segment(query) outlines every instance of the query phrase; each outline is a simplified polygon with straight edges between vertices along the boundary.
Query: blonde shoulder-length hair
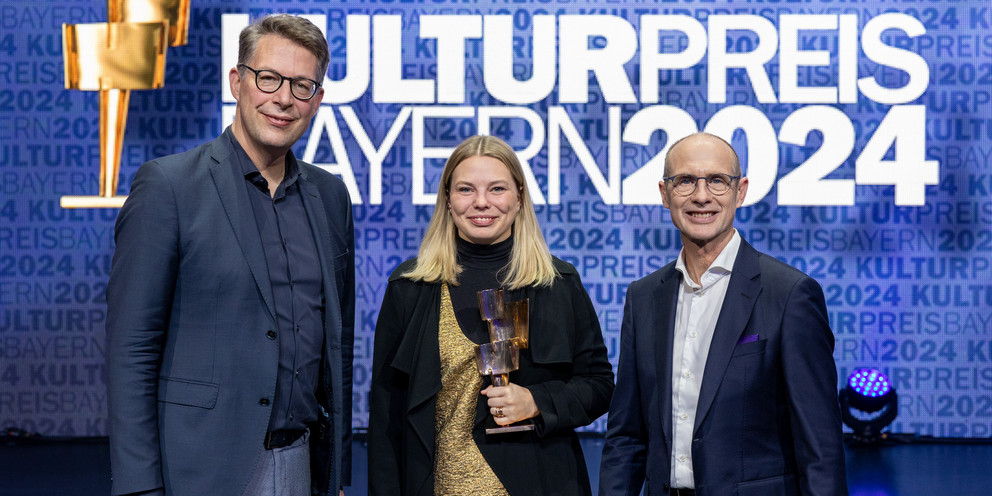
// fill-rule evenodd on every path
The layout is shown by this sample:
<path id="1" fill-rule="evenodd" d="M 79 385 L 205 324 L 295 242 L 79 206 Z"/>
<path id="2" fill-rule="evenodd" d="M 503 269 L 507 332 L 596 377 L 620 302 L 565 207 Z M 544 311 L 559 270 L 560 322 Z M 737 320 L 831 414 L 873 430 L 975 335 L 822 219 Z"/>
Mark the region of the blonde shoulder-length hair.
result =
<path id="1" fill-rule="evenodd" d="M 520 194 L 521 207 L 516 216 L 512 228 L 513 244 L 509 263 L 498 276 L 507 289 L 517 289 L 529 286 L 550 286 L 558 275 L 551 255 L 539 226 L 520 163 L 514 151 L 507 143 L 496 137 L 478 135 L 466 139 L 456 148 L 448 159 L 442 173 L 434 211 L 418 253 L 416 265 L 402 276 L 412 280 L 433 283 L 441 282 L 457 285 L 462 268 L 457 262 L 456 227 L 447 208 L 453 171 L 465 160 L 474 156 L 492 157 L 504 164 L 511 173 Z"/>

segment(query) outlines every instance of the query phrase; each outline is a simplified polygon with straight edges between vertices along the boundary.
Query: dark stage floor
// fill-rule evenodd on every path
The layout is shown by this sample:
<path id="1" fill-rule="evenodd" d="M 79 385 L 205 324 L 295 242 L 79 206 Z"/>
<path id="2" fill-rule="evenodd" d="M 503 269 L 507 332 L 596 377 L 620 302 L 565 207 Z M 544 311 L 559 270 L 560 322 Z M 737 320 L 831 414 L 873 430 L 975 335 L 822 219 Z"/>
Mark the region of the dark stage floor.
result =
<path id="1" fill-rule="evenodd" d="M 932 496 L 936 495 L 981 496 L 992 494 L 992 444 L 909 443 L 877 447 L 847 445 L 847 453 L 849 486 L 852 496 Z M 15 443 L 0 441 L 0 496 L 103 496 L 109 494 L 109 465 L 106 438 L 79 440 L 19 440 Z M 353 486 L 345 490 L 348 496 L 366 495 L 367 452 L 363 443 L 356 442 L 354 446 L 355 478 Z M 583 442 L 591 475 L 597 478 L 602 439 L 598 437 L 586 437 Z"/>

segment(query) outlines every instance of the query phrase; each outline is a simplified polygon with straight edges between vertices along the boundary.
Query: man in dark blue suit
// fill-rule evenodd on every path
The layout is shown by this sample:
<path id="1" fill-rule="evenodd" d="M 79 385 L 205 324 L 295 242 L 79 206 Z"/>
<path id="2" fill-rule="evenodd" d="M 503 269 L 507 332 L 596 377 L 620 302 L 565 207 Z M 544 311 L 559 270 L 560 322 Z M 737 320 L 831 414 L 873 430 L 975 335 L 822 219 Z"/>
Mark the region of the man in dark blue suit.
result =
<path id="1" fill-rule="evenodd" d="M 317 27 L 299 16 L 275 15 L 256 22 L 241 32 L 238 65 L 229 71 L 229 83 L 237 105 L 233 124 L 218 138 L 191 151 L 150 161 L 139 169 L 116 224 L 116 249 L 107 292 L 109 426 L 114 494 L 153 494 L 209 496 L 336 494 L 350 482 L 351 411 L 354 308 L 354 235 L 350 198 L 342 181 L 317 167 L 297 160 L 290 148 L 305 131 L 320 105 L 329 57 L 326 38 Z"/>
<path id="2" fill-rule="evenodd" d="M 616 390 L 610 408 L 600 476 L 600 496 L 637 495 L 645 485 L 645 495 L 743 496 L 804 495 L 843 496 L 847 493 L 836 370 L 832 357 L 833 335 L 829 327 L 823 293 L 817 282 L 799 271 L 753 249 L 733 227 L 734 211 L 743 204 L 748 184 L 732 146 L 716 136 L 700 132 L 674 143 L 665 160 L 665 176 L 659 185 L 663 201 L 681 235 L 684 246 L 677 260 L 629 286 L 625 304 Z"/>

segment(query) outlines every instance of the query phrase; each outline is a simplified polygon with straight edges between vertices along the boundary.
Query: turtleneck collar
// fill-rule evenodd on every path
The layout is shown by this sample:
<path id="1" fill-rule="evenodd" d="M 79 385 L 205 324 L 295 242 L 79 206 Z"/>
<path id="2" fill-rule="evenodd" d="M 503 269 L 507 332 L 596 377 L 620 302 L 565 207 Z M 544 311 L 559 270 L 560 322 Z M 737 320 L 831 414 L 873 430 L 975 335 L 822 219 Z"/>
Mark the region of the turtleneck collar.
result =
<path id="1" fill-rule="evenodd" d="M 456 240 L 458 263 L 466 267 L 479 268 L 501 268 L 509 262 L 513 244 L 513 236 L 501 242 L 489 245 L 483 245 L 475 244 L 456 236 Z"/>

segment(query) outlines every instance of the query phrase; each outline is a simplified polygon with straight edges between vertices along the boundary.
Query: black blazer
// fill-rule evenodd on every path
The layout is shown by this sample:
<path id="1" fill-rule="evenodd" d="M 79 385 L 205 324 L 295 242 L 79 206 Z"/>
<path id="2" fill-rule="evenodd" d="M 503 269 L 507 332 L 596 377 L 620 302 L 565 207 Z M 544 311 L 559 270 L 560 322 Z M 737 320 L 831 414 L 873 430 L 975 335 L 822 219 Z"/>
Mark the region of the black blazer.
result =
<path id="1" fill-rule="evenodd" d="M 510 374 L 511 382 L 529 388 L 540 411 L 536 431 L 486 436 L 484 429 L 489 412 L 485 397 L 480 394 L 473 436 L 484 458 L 511 495 L 578 495 L 591 493 L 587 471 L 575 428 L 589 424 L 607 410 L 613 389 L 613 376 L 596 313 L 574 267 L 555 258 L 555 265 L 561 275 L 550 288 L 525 288 L 515 298 L 530 298 L 530 348 L 521 352 L 520 369 Z M 436 395 L 441 388 L 438 333 L 441 285 L 414 282 L 399 275 L 413 267 L 413 259 L 400 265 L 391 275 L 376 324 L 369 424 L 369 484 L 371 496 L 433 495 L 434 434 Z"/>
<path id="2" fill-rule="evenodd" d="M 278 345 L 268 269 L 242 172 L 233 159 L 234 147 L 226 135 L 187 152 L 157 159 L 142 165 L 118 218 L 115 233 L 117 245 L 108 286 L 107 352 L 110 447 L 114 495 L 165 487 L 167 495 L 241 495 L 262 452 L 276 384 Z M 341 180 L 309 164 L 298 161 L 300 191 L 318 251 L 322 279 L 325 303 L 324 344 L 318 399 L 326 416 L 311 436 L 312 478 L 320 493 L 337 493 L 339 484 L 349 484 L 350 470 L 354 288 L 353 228 L 350 199 Z"/>
<path id="3" fill-rule="evenodd" d="M 837 376 L 832 354 L 834 339 L 828 323 L 823 294 L 817 281 L 772 257 L 760 253 L 742 240 L 705 364 L 692 437 L 692 457 L 696 494 L 701 496 L 748 495 L 801 495 L 843 496 L 847 494 L 841 420 L 837 396 Z M 630 285 L 625 302 L 616 392 L 610 411 L 601 467 L 599 495 L 638 495 L 645 484 L 645 495 L 669 494 L 672 441 L 672 357 L 677 301 L 682 278 L 674 262 Z"/>

